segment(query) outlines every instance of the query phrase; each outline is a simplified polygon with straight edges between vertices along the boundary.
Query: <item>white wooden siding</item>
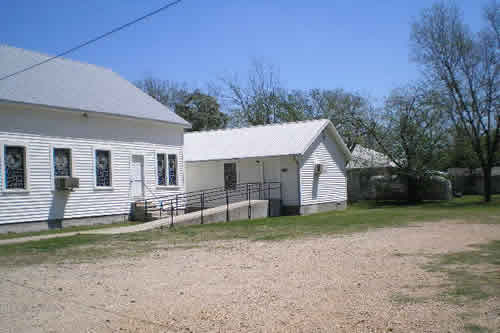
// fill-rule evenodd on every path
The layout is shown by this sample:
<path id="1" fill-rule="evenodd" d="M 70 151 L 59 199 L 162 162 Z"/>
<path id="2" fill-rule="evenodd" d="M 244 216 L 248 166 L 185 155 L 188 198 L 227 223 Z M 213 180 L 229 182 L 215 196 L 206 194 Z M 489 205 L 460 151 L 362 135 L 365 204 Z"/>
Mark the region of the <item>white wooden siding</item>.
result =
<path id="1" fill-rule="evenodd" d="M 300 197 L 301 205 L 306 205 L 346 201 L 347 197 L 345 170 L 345 158 L 338 148 L 338 147 L 325 129 L 307 150 L 303 157 L 300 170 Z M 317 162 L 324 166 L 324 171 L 319 176 L 314 174 L 314 166 Z"/>
<path id="2" fill-rule="evenodd" d="M 208 162 L 203 162 L 185 163 L 186 183 L 186 192 L 198 191 L 215 187 L 220 187 L 224 186 L 224 175 L 223 164 L 219 161 L 212 161 Z"/>
<path id="3" fill-rule="evenodd" d="M 253 158 L 234 160 L 224 160 L 204 162 L 187 162 L 185 167 L 186 171 L 186 191 L 196 191 L 216 187 L 220 187 L 224 186 L 224 163 L 236 163 L 237 167 L 237 183 L 258 182 L 281 182 L 282 186 L 283 205 L 298 205 L 298 173 L 297 164 L 294 158 L 290 156 L 281 156 L 283 157 Z M 264 169 L 261 172 L 260 168 Z M 286 169 L 286 171 L 281 170 Z"/>
<path id="4" fill-rule="evenodd" d="M 119 118 L 110 118 L 94 115 L 85 118 L 78 112 L 43 111 L 18 108 L 14 109 L 0 106 L 0 144 L 23 143 L 27 145 L 27 155 L 29 160 L 28 177 L 29 191 L 18 193 L 0 192 L 0 224 L 54 219 L 123 214 L 128 214 L 130 207 L 130 161 L 133 154 L 144 155 L 144 179 L 146 186 L 144 190 L 146 197 L 159 196 L 184 192 L 183 150 L 182 152 L 183 130 L 180 126 L 160 124 L 152 122 Z M 80 178 L 80 188 L 68 194 L 53 191 L 52 168 L 51 158 L 53 146 L 72 148 L 73 176 Z M 156 186 L 156 150 L 178 154 L 178 187 L 165 189 Z M 112 149 L 112 188 L 94 188 L 94 149 L 103 146 Z M 0 179 L 3 183 L 4 168 L 2 164 Z"/>

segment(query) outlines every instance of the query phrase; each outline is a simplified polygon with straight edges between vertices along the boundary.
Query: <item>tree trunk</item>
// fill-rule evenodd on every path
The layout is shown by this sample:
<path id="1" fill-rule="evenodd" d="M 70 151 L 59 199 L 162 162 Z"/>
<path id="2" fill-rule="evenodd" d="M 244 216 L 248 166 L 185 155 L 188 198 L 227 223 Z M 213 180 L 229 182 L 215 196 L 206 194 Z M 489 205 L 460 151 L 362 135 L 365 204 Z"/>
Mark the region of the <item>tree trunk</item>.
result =
<path id="1" fill-rule="evenodd" d="M 409 174 L 407 183 L 408 185 L 408 201 L 412 203 L 415 203 L 419 201 L 418 185 L 418 181 L 417 177 L 410 175 Z"/>
<path id="2" fill-rule="evenodd" d="M 492 167 L 486 167 L 484 168 L 483 169 L 483 174 L 484 190 L 483 194 L 485 203 L 486 202 L 490 202 L 491 200 L 491 183 L 492 171 Z"/>

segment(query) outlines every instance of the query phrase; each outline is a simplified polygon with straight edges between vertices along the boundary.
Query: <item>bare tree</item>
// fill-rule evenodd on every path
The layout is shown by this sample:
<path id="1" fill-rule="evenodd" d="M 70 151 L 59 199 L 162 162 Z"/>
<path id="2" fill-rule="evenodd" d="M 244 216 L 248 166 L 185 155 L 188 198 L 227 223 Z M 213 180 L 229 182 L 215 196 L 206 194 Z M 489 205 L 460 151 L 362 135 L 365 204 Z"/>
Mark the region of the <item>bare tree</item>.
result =
<path id="1" fill-rule="evenodd" d="M 413 23 L 411 35 L 413 57 L 423 67 L 426 78 L 433 88 L 440 92 L 442 97 L 438 104 L 445 105 L 450 101 L 449 115 L 456 126 L 465 132 L 470 141 L 482 168 L 484 176 L 484 201 L 491 201 L 491 170 L 498 158 L 497 151 L 500 140 L 499 75 L 500 67 L 499 59 L 500 39 L 499 35 L 500 17 L 500 6 L 493 0 L 490 5 L 486 8 L 484 13 L 487 26 L 477 34 L 472 33 L 464 23 L 461 12 L 456 6 L 442 2 L 436 4 L 432 7 L 423 11 L 418 19 Z"/>
<path id="2" fill-rule="evenodd" d="M 144 79 L 136 82 L 135 81 L 135 85 L 149 95 L 161 103 L 169 107 L 174 111 L 176 105 L 183 102 L 183 101 L 189 94 L 189 92 L 186 84 L 181 84 L 173 81 L 157 79 L 152 77 L 148 77 Z"/>
<path id="3" fill-rule="evenodd" d="M 221 79 L 225 92 L 223 96 L 233 118 L 234 125 L 253 125 L 277 123 L 282 122 L 282 115 L 285 109 L 283 101 L 286 99 L 287 92 L 282 86 L 279 75 L 279 71 L 275 66 L 266 64 L 262 62 L 254 60 L 251 65 L 247 79 L 241 83 L 236 76 Z"/>

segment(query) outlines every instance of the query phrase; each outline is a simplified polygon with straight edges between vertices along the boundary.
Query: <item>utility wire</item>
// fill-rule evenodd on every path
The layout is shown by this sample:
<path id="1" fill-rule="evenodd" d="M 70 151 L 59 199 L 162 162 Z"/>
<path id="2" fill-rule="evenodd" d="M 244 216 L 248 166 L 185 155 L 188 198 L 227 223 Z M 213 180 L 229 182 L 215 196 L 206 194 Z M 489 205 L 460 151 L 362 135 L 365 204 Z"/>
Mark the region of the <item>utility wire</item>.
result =
<path id="1" fill-rule="evenodd" d="M 183 0 L 177 0 L 172 2 L 171 2 L 158 9 L 148 13 L 134 20 L 120 26 L 99 36 L 87 41 L 80 44 L 68 50 L 47 59 L 38 63 L 32 65 L 23 69 L 7 75 L 0 78 L 0 82 L 1 81 L 19 74 L 30 70 L 34 68 L 49 62 L 57 58 L 61 57 L 77 50 L 97 41 L 107 37 L 112 34 L 124 29 L 132 25 L 141 21 L 158 13 L 176 5 L 180 3 Z"/>

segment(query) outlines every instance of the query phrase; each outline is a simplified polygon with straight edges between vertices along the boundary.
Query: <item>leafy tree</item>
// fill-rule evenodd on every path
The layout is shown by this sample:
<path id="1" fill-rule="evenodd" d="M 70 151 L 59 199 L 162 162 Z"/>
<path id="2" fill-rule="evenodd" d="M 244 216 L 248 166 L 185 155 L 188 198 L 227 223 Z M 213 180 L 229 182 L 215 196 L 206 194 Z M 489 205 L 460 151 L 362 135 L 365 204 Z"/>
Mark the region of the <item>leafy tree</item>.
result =
<path id="1" fill-rule="evenodd" d="M 228 121 L 228 116 L 219 110 L 220 108 L 216 98 L 202 93 L 198 90 L 197 90 L 185 97 L 182 103 L 178 103 L 175 107 L 176 113 L 188 121 L 192 124 L 192 131 L 208 130 L 213 129 L 226 128 Z"/>
<path id="2" fill-rule="evenodd" d="M 487 24 L 483 30 L 476 34 L 472 33 L 464 23 L 460 10 L 455 5 L 448 5 L 443 2 L 437 3 L 433 7 L 424 10 L 412 26 L 411 39 L 413 48 L 412 52 L 415 60 L 422 65 L 426 78 L 431 86 L 440 93 L 441 99 L 438 104 L 442 105 L 449 104 L 448 113 L 455 126 L 463 131 L 470 142 L 483 171 L 484 177 L 484 201 L 491 201 L 491 169 L 498 161 L 498 155 L 497 150 L 500 143 L 500 100 L 499 91 L 500 83 L 499 79 L 500 65 L 500 6 L 494 1 L 485 9 L 484 14 Z"/>
<path id="3" fill-rule="evenodd" d="M 446 146 L 447 138 L 446 123 L 443 119 L 444 111 L 435 107 L 436 94 L 415 86 L 394 89 L 386 101 L 384 110 L 378 116 L 363 122 L 367 134 L 374 138 L 377 150 L 384 153 L 394 164 L 398 168 L 401 175 L 405 175 L 408 179 L 408 193 L 410 201 L 418 201 L 418 189 L 432 173 Z"/>
<path id="4" fill-rule="evenodd" d="M 469 138 L 464 130 L 460 128 L 454 128 L 449 141 L 448 149 L 445 152 L 446 160 L 444 164 L 443 169 L 452 168 L 462 168 L 475 169 L 481 167 L 480 163 L 474 150 Z"/>
<path id="5" fill-rule="evenodd" d="M 323 118 L 330 119 L 347 145 L 351 152 L 355 149 L 356 145 L 361 143 L 368 144 L 366 136 L 366 129 L 362 124 L 368 120 L 369 114 L 374 112 L 373 107 L 368 99 L 358 94 L 347 92 L 341 89 L 329 90 L 312 89 L 309 94 L 311 106 L 311 112 L 307 115 L 312 118 Z"/>
<path id="6" fill-rule="evenodd" d="M 220 111 L 220 106 L 215 97 L 205 94 L 198 90 L 190 92 L 186 85 L 173 82 L 156 79 L 150 77 L 140 81 L 136 82 L 136 86 L 160 102 L 176 112 L 180 116 L 192 124 L 192 131 L 207 130 L 211 129 L 226 128 L 228 121 L 228 116 Z"/>

